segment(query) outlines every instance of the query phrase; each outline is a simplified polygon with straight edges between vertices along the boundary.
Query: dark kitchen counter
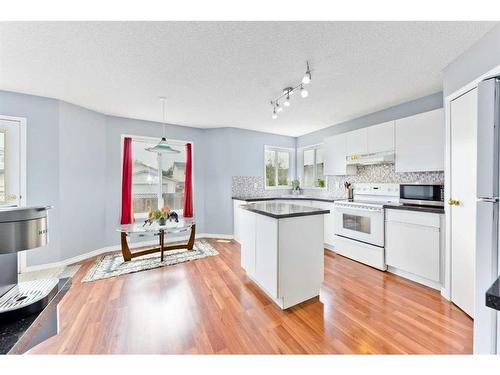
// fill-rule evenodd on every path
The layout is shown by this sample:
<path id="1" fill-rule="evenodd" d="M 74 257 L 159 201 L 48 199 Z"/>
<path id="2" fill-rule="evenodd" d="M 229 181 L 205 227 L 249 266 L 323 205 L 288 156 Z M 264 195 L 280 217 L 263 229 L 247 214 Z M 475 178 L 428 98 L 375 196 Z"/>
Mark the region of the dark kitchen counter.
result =
<path id="1" fill-rule="evenodd" d="M 235 200 L 239 200 L 249 202 L 263 201 L 284 200 L 295 200 L 299 201 L 303 200 L 310 200 L 317 201 L 328 202 L 332 203 L 337 200 L 346 199 L 344 198 L 340 198 L 318 197 L 311 197 L 303 196 L 297 195 L 299 196 L 287 196 L 267 197 L 233 196 L 232 199 Z"/>
<path id="2" fill-rule="evenodd" d="M 486 306 L 487 306 L 493 309 L 500 311 L 500 279 L 499 277 L 487 291 L 486 294 Z"/>
<path id="3" fill-rule="evenodd" d="M 421 212 L 440 214 L 444 214 L 445 212 L 444 207 L 440 207 L 422 206 L 415 205 L 399 204 L 396 203 L 392 204 L 385 204 L 383 208 L 390 209 L 405 210 Z"/>
<path id="4" fill-rule="evenodd" d="M 0 354 L 21 354 L 53 335 L 51 333 L 57 328 L 57 306 L 71 286 L 71 278 L 64 278 L 59 281 L 57 292 L 45 308 L 41 311 L 16 321 L 5 323 L 0 323 Z"/>
<path id="5" fill-rule="evenodd" d="M 328 214 L 331 211 L 312 207 L 304 206 L 286 203 L 274 202 L 269 202 L 255 203 L 239 206 L 242 208 L 249 211 L 271 217 L 275 219 L 279 219 L 304 216 Z"/>

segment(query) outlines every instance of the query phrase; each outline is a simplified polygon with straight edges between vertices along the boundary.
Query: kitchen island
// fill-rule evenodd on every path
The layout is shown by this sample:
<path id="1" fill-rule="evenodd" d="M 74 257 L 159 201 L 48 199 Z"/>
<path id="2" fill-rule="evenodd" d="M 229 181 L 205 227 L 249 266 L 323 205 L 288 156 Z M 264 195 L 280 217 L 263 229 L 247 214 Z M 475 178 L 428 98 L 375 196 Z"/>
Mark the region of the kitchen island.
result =
<path id="1" fill-rule="evenodd" d="M 282 309 L 286 309 L 314 297 L 318 296 L 323 278 L 323 262 L 324 250 L 323 245 L 324 215 L 329 214 L 329 210 L 286 203 L 270 201 L 239 206 L 241 225 L 241 264 L 250 279 L 255 283 Z"/>

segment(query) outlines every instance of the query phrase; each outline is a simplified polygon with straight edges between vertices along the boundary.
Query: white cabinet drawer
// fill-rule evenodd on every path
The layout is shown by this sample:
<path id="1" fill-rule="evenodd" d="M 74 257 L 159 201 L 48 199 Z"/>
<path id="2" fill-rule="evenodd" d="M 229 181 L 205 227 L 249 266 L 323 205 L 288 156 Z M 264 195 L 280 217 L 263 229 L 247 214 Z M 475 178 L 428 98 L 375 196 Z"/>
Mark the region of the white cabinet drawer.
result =
<path id="1" fill-rule="evenodd" d="M 440 228 L 440 214 L 423 212 L 412 211 L 406 210 L 396 210 L 386 209 L 386 221 L 389 222 L 402 222 L 402 223 Z"/>

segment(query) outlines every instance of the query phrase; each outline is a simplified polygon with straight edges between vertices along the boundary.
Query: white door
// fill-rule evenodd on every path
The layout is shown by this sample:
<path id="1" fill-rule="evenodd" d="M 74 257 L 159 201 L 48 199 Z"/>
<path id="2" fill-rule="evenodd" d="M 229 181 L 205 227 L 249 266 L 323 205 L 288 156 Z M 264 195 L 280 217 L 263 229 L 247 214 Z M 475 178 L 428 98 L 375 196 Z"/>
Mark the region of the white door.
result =
<path id="1" fill-rule="evenodd" d="M 451 174 L 450 197 L 459 201 L 458 205 L 449 206 L 451 215 L 451 300 L 470 316 L 474 318 L 475 276 L 475 252 L 476 242 L 475 238 L 476 214 L 476 200 L 477 110 L 477 89 L 474 89 L 451 102 L 450 118 L 451 122 Z"/>
<path id="2" fill-rule="evenodd" d="M 22 175 L 21 166 L 22 162 L 21 147 L 21 121 L 11 120 L 0 117 L 0 207 L 21 206 L 21 179 Z"/>

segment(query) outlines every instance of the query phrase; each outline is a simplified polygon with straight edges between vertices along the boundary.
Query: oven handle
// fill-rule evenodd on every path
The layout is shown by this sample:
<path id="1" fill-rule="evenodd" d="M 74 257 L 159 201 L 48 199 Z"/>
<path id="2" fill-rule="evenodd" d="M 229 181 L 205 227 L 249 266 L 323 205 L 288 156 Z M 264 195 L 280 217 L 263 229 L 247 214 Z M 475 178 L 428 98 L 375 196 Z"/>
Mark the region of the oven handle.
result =
<path id="1" fill-rule="evenodd" d="M 334 211 L 335 209 L 340 210 L 345 209 L 361 211 L 368 212 L 383 212 L 384 210 L 383 208 L 367 209 L 360 207 L 356 207 L 352 206 L 348 207 L 344 206 L 334 206 Z"/>

